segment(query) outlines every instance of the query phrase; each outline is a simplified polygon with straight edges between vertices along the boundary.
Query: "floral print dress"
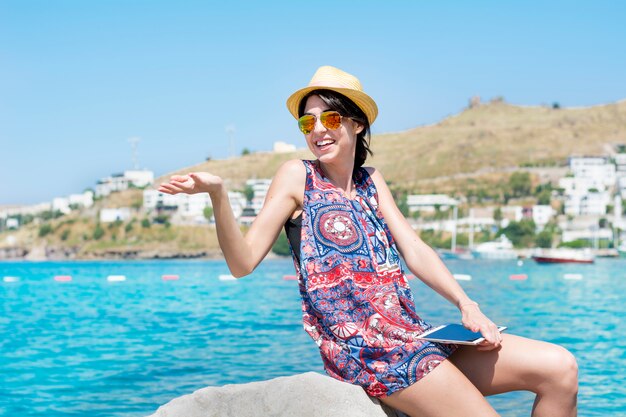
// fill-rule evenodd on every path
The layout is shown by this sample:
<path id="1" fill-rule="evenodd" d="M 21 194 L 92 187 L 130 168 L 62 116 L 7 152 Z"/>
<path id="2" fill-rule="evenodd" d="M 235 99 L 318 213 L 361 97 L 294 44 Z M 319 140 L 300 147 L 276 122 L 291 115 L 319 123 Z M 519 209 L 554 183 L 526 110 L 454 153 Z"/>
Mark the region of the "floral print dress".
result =
<path id="1" fill-rule="evenodd" d="M 432 327 L 417 315 L 411 290 L 404 274 L 393 238 L 379 209 L 377 190 L 367 171 L 362 167 L 355 173 L 356 198 L 349 199 L 326 179 L 317 161 L 304 161 L 307 173 L 302 215 L 299 246 L 294 251 L 294 242 L 290 239 L 299 283 L 302 305 L 304 328 L 317 344 L 328 375 L 339 380 L 362 386 L 370 396 L 384 397 L 409 386 L 426 375 L 451 354 L 456 347 L 421 340 L 416 337 Z"/>

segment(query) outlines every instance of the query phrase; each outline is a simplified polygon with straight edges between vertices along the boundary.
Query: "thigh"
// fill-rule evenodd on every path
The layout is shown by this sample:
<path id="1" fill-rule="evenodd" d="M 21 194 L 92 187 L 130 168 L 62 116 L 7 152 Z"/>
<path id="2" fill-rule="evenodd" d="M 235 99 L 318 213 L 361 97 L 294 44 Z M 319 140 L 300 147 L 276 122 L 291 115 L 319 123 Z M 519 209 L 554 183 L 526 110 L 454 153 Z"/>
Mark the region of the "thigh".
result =
<path id="1" fill-rule="evenodd" d="M 412 417 L 432 417 L 439 416 L 446 417 L 453 416 L 457 417 L 472 416 L 490 417 L 498 415 L 475 386 L 459 371 L 452 362 L 446 360 L 419 381 L 409 387 L 380 400 L 384 403 Z"/>
<path id="2" fill-rule="evenodd" d="M 458 349 L 450 358 L 460 371 L 486 396 L 518 390 L 525 390 L 536 392 L 543 381 L 559 371 L 559 361 L 569 353 L 560 346 L 545 342 L 525 338 L 509 334 L 503 334 L 503 340 L 500 348 L 492 351 L 480 351 L 471 346 L 464 346 Z"/>

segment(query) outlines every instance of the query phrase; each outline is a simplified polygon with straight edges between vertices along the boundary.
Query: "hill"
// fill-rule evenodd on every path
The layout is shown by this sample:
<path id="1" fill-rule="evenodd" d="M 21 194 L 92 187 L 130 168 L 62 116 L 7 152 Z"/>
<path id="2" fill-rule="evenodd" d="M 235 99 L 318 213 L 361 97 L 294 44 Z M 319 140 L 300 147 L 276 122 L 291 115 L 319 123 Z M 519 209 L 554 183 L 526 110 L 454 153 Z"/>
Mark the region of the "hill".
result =
<path id="1" fill-rule="evenodd" d="M 523 107 L 497 101 L 472 107 L 433 125 L 419 127 L 402 132 L 374 135 L 371 144 L 374 156 L 366 163 L 377 167 L 388 180 L 408 191 L 426 191 L 438 187 L 448 191 L 455 188 L 465 189 L 468 182 L 475 183 L 478 178 L 489 182 L 498 177 L 497 173 L 508 173 L 516 167 L 551 167 L 564 166 L 571 155 L 607 155 L 615 144 L 626 143 L 626 99 L 616 103 L 584 108 Z M 228 179 L 232 187 L 239 189 L 247 178 L 270 178 L 281 163 L 293 158 L 311 158 L 310 151 L 303 149 L 293 153 L 280 154 L 259 152 L 237 158 L 207 161 L 175 172 L 209 171 Z M 169 174 L 157 180 L 159 182 L 168 178 Z"/>
<path id="2" fill-rule="evenodd" d="M 471 107 L 434 125 L 418 127 L 407 131 L 373 136 L 371 145 L 374 155 L 367 163 L 381 170 L 394 189 L 404 192 L 449 193 L 455 195 L 481 195 L 491 198 L 499 194 L 512 172 L 522 169 L 531 171 L 535 183 L 546 181 L 550 170 L 557 170 L 563 176 L 568 156 L 574 155 L 606 155 L 612 153 L 615 145 L 626 143 L 626 101 L 585 108 L 521 107 L 499 101 Z M 114 257 L 118 258 L 215 256 L 220 254 L 214 228 L 207 226 L 180 226 L 149 222 L 140 209 L 142 197 L 140 190 L 127 190 L 98 201 L 92 209 L 59 218 L 33 222 L 19 230 L 0 234 L 0 257 L 20 257 L 26 253 L 35 258 L 75 257 L 84 258 Z M 241 189 L 248 178 L 271 178 L 281 164 L 292 158 L 312 158 L 307 148 L 290 153 L 259 152 L 231 159 L 206 161 L 174 172 L 209 171 L 223 177 L 231 189 Z M 135 208 L 135 216 L 129 223 L 96 226 L 97 212 L 101 207 L 130 207 Z M 171 173 L 156 180 L 156 185 L 167 179 Z"/>

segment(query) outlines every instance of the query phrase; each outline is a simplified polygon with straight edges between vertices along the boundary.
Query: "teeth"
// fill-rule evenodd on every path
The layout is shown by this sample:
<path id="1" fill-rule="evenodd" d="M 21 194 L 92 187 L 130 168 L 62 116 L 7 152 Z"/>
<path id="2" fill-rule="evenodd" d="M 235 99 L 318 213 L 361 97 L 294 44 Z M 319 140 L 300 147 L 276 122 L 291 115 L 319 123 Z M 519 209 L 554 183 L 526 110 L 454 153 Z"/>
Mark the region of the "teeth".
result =
<path id="1" fill-rule="evenodd" d="M 320 141 L 316 142 L 317 147 L 318 146 L 323 146 L 331 143 L 335 143 L 334 142 L 333 140 L 323 140 L 325 141 Z"/>

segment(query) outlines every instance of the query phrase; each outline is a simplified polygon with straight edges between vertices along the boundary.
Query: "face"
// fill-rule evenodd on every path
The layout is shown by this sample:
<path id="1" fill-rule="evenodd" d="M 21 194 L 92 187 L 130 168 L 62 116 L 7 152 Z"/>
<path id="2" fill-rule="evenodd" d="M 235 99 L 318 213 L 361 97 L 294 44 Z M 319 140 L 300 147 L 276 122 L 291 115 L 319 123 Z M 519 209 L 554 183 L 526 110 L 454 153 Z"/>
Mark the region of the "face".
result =
<path id="1" fill-rule="evenodd" d="M 304 113 L 316 116 L 317 119 L 313 131 L 305 136 L 308 146 L 316 158 L 323 162 L 331 162 L 339 160 L 347 160 L 351 159 L 353 164 L 356 146 L 356 135 L 363 130 L 363 126 L 347 117 L 342 117 L 341 125 L 338 129 L 330 130 L 323 126 L 319 118 L 322 112 L 330 110 L 323 100 L 314 95 L 308 98 L 305 104 Z"/>

